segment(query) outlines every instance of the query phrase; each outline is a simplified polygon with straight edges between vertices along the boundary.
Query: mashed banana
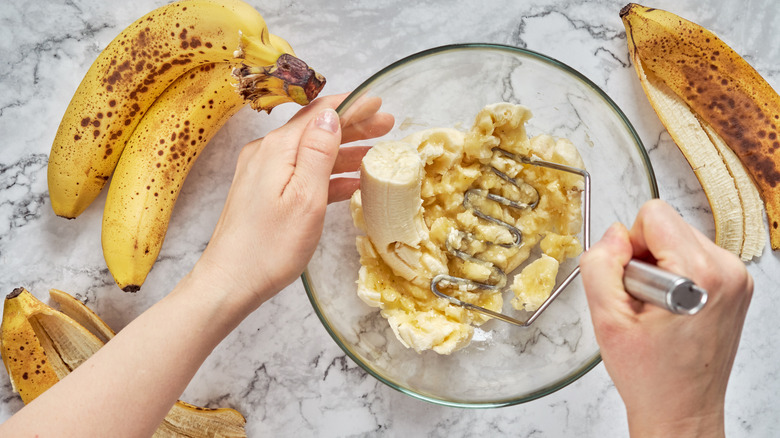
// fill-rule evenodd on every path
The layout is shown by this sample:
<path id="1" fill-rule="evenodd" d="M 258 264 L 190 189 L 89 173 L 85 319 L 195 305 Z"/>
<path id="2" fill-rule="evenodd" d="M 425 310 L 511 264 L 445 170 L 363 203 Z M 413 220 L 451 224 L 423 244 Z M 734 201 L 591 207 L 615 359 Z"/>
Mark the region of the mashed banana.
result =
<path id="1" fill-rule="evenodd" d="M 479 112 L 472 128 L 467 132 L 446 128 L 424 130 L 402 139 L 416 148 L 424 164 L 421 194 L 424 221 L 429 230 L 430 241 L 420 244 L 436 250 L 426 252 L 426 256 L 442 258 L 431 266 L 445 266 L 450 275 L 493 284 L 498 282 L 493 266 L 508 274 L 520 267 L 537 247 L 542 256 L 526 265 L 511 284 L 513 308 L 533 311 L 541 305 L 555 286 L 559 263 L 580 253 L 582 248 L 577 236 L 582 227 L 581 196 L 584 180 L 578 175 L 520 163 L 492 150 L 497 147 L 521 156 L 535 156 L 545 160 L 582 168 L 584 164 L 571 141 L 544 135 L 528 138 L 524 125 L 532 115 L 526 107 L 506 103 L 488 105 Z M 429 289 L 430 273 L 427 282 L 414 284 L 398 275 L 381 259 L 368 236 L 362 235 L 356 239 L 361 265 L 358 282 L 358 295 L 368 305 L 380 308 L 400 342 L 418 352 L 429 350 L 442 354 L 449 354 L 469 344 L 475 328 L 489 318 L 438 297 Z M 452 286 L 447 293 L 467 302 L 500 312 L 503 304 L 502 293 Z M 474 208 L 464 208 L 464 195 L 468 189 L 480 189 L 487 193 L 494 193 L 522 203 L 532 204 L 538 199 L 537 207 L 518 210 L 476 195 L 468 198 Z M 522 231 L 522 246 L 504 248 L 516 238 L 508 229 L 477 217 L 475 209 L 513 225 Z M 350 206 L 355 225 L 365 232 L 362 214 L 361 194 L 359 190 L 352 198 Z M 488 170 L 490 165 L 520 182 L 518 188 Z M 451 246 L 472 256 L 479 261 L 464 260 L 447 251 L 448 238 Z"/>

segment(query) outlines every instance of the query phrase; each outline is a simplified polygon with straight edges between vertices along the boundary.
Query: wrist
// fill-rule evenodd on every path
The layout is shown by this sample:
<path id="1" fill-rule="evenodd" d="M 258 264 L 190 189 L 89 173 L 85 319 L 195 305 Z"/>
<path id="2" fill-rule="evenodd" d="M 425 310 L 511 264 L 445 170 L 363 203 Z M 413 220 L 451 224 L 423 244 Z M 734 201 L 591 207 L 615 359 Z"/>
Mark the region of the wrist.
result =
<path id="1" fill-rule="evenodd" d="M 662 414 L 661 409 L 654 412 L 634 412 L 628 411 L 628 421 L 631 438 L 682 437 L 711 437 L 716 438 L 725 436 L 724 421 L 724 412 L 722 408 L 684 416 L 658 418 Z"/>
<path id="2" fill-rule="evenodd" d="M 200 259 L 193 268 L 177 285 L 170 295 L 197 304 L 204 310 L 211 309 L 216 320 L 222 320 L 231 330 L 270 297 L 261 290 L 257 290 L 246 287 L 242 281 L 232 276 L 218 265 Z"/>
<path id="3" fill-rule="evenodd" d="M 259 281 L 257 272 L 243 274 L 232 269 L 228 269 L 221 264 L 212 262 L 204 253 L 186 277 L 186 281 L 198 287 L 206 285 L 211 295 L 217 296 L 228 304 L 246 309 L 248 315 L 275 294 L 268 281 Z M 250 282 L 249 277 L 253 277 Z"/>

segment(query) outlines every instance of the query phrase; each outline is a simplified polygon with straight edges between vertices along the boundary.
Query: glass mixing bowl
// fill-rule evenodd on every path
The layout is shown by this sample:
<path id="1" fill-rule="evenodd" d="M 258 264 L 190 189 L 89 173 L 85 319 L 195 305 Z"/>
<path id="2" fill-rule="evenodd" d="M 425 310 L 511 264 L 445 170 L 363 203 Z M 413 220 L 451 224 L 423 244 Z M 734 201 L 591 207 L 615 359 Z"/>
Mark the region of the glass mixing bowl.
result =
<path id="1" fill-rule="evenodd" d="M 396 122 L 389 134 L 369 141 L 369 145 L 381 139 L 398 139 L 425 128 L 446 127 L 469 130 L 478 111 L 488 104 L 505 101 L 529 106 L 533 115 L 527 126 L 529 136 L 545 133 L 570 139 L 577 147 L 592 178 L 591 234 L 597 238 L 616 220 L 630 225 L 643 202 L 657 196 L 657 186 L 647 153 L 631 124 L 613 101 L 591 81 L 567 65 L 538 53 L 513 47 L 482 44 L 437 47 L 408 57 L 385 68 L 360 85 L 337 109 L 345 126 L 368 98 L 381 97 L 383 111 L 393 114 Z M 367 306 L 358 297 L 356 283 L 360 264 L 354 241 L 359 232 L 353 225 L 347 201 L 328 207 L 322 239 L 302 278 L 313 307 L 329 333 L 346 354 L 367 372 L 393 388 L 414 397 L 442 405 L 477 408 L 498 407 L 525 402 L 547 395 L 578 379 L 601 361 L 581 280 L 576 278 L 530 328 L 523 328 L 492 319 L 477 329 L 470 346 L 446 356 L 429 351 L 420 354 L 401 345 L 378 309 Z M 576 267 L 576 258 L 560 266 L 559 281 Z M 505 298 L 504 312 L 510 314 L 509 297 Z"/>

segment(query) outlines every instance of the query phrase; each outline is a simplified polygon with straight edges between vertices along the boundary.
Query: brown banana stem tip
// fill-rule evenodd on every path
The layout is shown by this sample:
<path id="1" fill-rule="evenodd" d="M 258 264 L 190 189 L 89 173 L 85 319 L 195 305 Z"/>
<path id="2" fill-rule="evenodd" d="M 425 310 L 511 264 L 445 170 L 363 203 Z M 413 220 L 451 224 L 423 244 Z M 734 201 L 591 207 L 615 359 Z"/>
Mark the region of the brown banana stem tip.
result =
<path id="1" fill-rule="evenodd" d="M 621 8 L 619 15 L 621 18 L 628 14 L 630 11 L 632 7 L 636 6 L 636 4 L 634 3 L 630 3 Z"/>
<path id="2" fill-rule="evenodd" d="M 16 287 L 11 293 L 6 296 L 6 299 L 11 299 L 15 298 L 24 292 L 25 288 L 23 287 Z"/>
<path id="3" fill-rule="evenodd" d="M 620 9 L 619 16 L 622 18 L 629 14 L 634 7 L 642 7 L 641 5 L 634 3 L 630 3 Z M 647 10 L 644 12 L 650 12 L 656 10 L 656 8 L 644 8 Z"/>
<path id="4" fill-rule="evenodd" d="M 121 289 L 125 292 L 128 292 L 133 293 L 137 292 L 140 290 L 140 286 L 138 285 L 128 285 Z"/>

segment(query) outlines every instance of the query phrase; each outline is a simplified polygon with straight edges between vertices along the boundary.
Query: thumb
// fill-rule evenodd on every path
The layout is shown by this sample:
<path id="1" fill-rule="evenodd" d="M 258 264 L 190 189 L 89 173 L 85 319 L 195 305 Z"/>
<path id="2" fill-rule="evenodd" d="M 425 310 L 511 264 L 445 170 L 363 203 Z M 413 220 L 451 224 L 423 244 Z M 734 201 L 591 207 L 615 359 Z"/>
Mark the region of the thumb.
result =
<path id="1" fill-rule="evenodd" d="M 338 116 L 335 110 L 328 108 L 319 112 L 307 125 L 300 139 L 293 178 L 299 179 L 315 198 L 313 199 L 327 198 L 328 182 L 337 157 L 341 138 L 341 130 Z"/>
<path id="2" fill-rule="evenodd" d="M 615 223 L 609 228 L 600 241 L 591 246 L 580 258 L 580 265 L 582 278 L 586 293 L 592 313 L 603 311 L 609 312 L 616 307 L 618 302 L 631 302 L 630 296 L 624 291 L 623 280 L 624 267 L 632 257 L 632 248 L 629 238 L 628 230 L 621 223 Z"/>

